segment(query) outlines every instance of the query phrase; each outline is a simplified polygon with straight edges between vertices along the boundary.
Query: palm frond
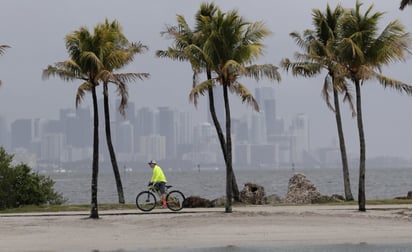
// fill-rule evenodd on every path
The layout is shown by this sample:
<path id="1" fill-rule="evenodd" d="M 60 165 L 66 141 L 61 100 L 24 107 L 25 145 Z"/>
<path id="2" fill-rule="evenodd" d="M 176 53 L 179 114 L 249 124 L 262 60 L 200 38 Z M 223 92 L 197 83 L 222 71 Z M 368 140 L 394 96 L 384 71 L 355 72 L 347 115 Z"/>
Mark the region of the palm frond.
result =
<path id="1" fill-rule="evenodd" d="M 259 106 L 257 102 L 252 94 L 245 86 L 238 82 L 236 82 L 228 88 L 233 93 L 237 94 L 241 99 L 243 103 L 247 103 L 246 104 L 251 106 L 255 111 L 259 112 Z"/>
<path id="2" fill-rule="evenodd" d="M 333 84 L 331 80 L 329 75 L 326 75 L 325 79 L 324 77 L 323 87 L 321 93 L 321 94 L 325 101 L 328 108 L 334 112 L 335 112 L 335 108 L 334 107 L 331 103 L 330 98 L 330 93 L 334 92 L 333 91 Z"/>
<path id="3" fill-rule="evenodd" d="M 405 93 L 409 95 L 412 95 L 412 86 L 401 81 L 394 79 L 388 77 L 376 72 L 372 71 L 371 71 L 370 75 L 376 78 L 379 82 L 385 88 L 389 88 L 387 87 L 394 89 L 399 92 L 401 93 Z"/>
<path id="4" fill-rule="evenodd" d="M 80 105 L 84 98 L 86 92 L 90 92 L 92 88 L 92 83 L 88 82 L 84 82 L 78 87 L 76 95 L 76 103 L 75 101 L 76 108 Z"/>
<path id="5" fill-rule="evenodd" d="M 117 82 L 128 83 L 133 82 L 138 80 L 142 80 L 150 78 L 150 74 L 148 73 L 114 73 L 111 75 L 111 79 L 110 82 L 116 84 Z"/>
<path id="6" fill-rule="evenodd" d="M 278 71 L 278 67 L 274 65 L 270 64 L 264 64 L 262 65 L 253 65 L 245 67 L 245 72 L 244 76 L 253 78 L 258 81 L 263 78 L 266 78 L 272 81 L 278 81 L 278 83 L 281 79 L 281 75 Z"/>
<path id="7" fill-rule="evenodd" d="M 0 45 L 0 55 L 3 55 L 4 54 L 6 49 L 11 47 L 7 45 Z"/>
<path id="8" fill-rule="evenodd" d="M 320 73 L 322 69 L 323 66 L 321 64 L 314 62 L 291 62 L 290 59 L 286 58 L 281 61 L 281 67 L 287 71 L 287 73 L 290 69 L 293 75 L 293 76 L 297 76 L 310 77 L 314 76 Z"/>
<path id="9" fill-rule="evenodd" d="M 189 101 L 192 102 L 193 102 L 194 106 L 197 107 L 199 97 L 202 96 L 204 96 L 207 92 L 209 88 L 213 88 L 214 86 L 214 80 L 207 80 L 205 81 L 200 83 L 193 87 L 190 93 L 189 94 Z"/>

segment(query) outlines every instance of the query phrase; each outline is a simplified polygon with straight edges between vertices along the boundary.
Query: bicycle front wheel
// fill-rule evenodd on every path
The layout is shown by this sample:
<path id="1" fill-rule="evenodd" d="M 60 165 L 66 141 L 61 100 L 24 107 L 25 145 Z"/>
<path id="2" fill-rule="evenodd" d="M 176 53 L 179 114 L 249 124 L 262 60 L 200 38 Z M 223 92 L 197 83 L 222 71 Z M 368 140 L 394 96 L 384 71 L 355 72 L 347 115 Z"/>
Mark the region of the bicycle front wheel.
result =
<path id="1" fill-rule="evenodd" d="M 148 191 L 141 191 L 136 197 L 136 204 L 137 208 L 141 210 L 146 212 L 150 211 L 154 209 L 156 205 L 156 198 L 154 194 L 152 192 Z"/>
<path id="2" fill-rule="evenodd" d="M 182 209 L 183 208 L 183 204 L 185 200 L 185 198 L 182 192 L 175 190 L 169 192 L 166 197 L 167 205 L 168 208 L 173 211 L 178 211 Z"/>

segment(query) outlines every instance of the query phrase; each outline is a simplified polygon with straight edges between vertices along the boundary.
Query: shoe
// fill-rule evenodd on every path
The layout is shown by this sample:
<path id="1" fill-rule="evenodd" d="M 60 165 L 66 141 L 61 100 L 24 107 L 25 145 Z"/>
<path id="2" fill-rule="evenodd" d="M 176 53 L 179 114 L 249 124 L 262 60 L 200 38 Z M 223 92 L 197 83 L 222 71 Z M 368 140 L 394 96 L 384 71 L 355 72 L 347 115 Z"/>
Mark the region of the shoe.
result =
<path id="1" fill-rule="evenodd" d="M 161 205 L 160 208 L 162 209 L 166 209 L 167 207 L 167 205 Z"/>

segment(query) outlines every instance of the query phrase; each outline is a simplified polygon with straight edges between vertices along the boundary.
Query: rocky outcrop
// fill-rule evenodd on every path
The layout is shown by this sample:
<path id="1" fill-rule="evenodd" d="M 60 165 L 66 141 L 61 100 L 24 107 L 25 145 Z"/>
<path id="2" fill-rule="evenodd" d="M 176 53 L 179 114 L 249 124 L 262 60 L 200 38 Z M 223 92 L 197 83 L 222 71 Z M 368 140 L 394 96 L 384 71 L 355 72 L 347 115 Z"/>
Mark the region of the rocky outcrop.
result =
<path id="1" fill-rule="evenodd" d="M 264 204 L 265 191 L 263 186 L 257 184 L 251 183 L 245 183 L 244 187 L 240 193 L 240 201 L 247 204 L 261 205 Z"/>
<path id="2" fill-rule="evenodd" d="M 300 173 L 297 173 L 289 179 L 288 187 L 288 191 L 284 201 L 285 203 L 308 204 L 320 202 L 322 198 L 321 193 L 317 189 L 314 184 L 309 181 L 306 176 Z"/>

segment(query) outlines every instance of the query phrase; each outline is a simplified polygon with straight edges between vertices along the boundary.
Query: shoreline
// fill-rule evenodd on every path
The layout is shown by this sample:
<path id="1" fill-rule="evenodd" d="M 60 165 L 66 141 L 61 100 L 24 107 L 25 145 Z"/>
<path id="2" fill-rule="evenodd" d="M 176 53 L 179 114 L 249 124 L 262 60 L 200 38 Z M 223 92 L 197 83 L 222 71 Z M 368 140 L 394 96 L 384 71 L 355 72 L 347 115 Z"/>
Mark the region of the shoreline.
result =
<path id="1" fill-rule="evenodd" d="M 356 205 L 343 206 L 307 205 L 301 206 L 251 206 L 233 207 L 233 213 L 224 213 L 224 208 L 187 208 L 175 213 L 165 209 L 159 209 L 146 213 L 135 210 L 120 210 L 100 211 L 100 220 L 93 220 L 88 218 L 89 211 L 48 213 L 6 214 L 0 214 L 0 251 L 27 252 L 36 252 L 45 251 L 49 252 L 74 251 L 80 252 L 105 251 L 145 251 L 151 249 L 172 249 L 172 251 L 219 247 L 256 247 L 263 246 L 269 248 L 295 246 L 329 246 L 339 244 L 395 244 L 411 246 L 412 228 L 412 204 L 400 205 L 373 205 L 368 207 L 366 212 L 359 212 Z M 160 241 L 159 234 L 163 237 Z"/>

